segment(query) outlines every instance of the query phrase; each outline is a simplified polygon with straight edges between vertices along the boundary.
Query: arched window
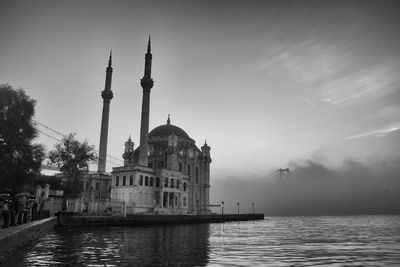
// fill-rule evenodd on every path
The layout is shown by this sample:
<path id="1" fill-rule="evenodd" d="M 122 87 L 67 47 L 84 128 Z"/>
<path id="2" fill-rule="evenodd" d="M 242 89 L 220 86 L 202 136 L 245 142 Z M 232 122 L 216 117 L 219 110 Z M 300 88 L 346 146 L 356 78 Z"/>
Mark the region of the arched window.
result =
<path id="1" fill-rule="evenodd" d="M 115 186 L 119 186 L 119 176 L 116 176 L 115 185 Z M 89 185 L 88 184 L 87 182 L 87 189 Z"/>
<path id="2" fill-rule="evenodd" d="M 129 185 L 133 185 L 133 175 L 130 175 L 130 181 Z"/>
<path id="3" fill-rule="evenodd" d="M 160 187 L 160 179 L 158 176 L 156 179 L 156 187 Z"/>
<path id="4" fill-rule="evenodd" d="M 143 185 L 143 175 L 140 175 L 139 180 L 139 185 Z"/>
<path id="5" fill-rule="evenodd" d="M 146 176 L 145 177 L 145 186 L 148 186 L 149 182 L 149 179 L 148 178 L 150 177 Z"/>
<path id="6" fill-rule="evenodd" d="M 173 188 L 174 188 L 174 180 L 172 177 L 171 180 L 170 187 Z"/>
<path id="7" fill-rule="evenodd" d="M 199 170 L 197 166 L 195 168 L 195 179 L 197 185 L 199 181 Z"/>
<path id="8" fill-rule="evenodd" d="M 168 187 L 168 178 L 166 176 L 165 181 L 164 187 Z"/>
<path id="9" fill-rule="evenodd" d="M 154 177 L 150 177 L 150 187 L 153 187 L 154 185 Z"/>
<path id="10" fill-rule="evenodd" d="M 179 171 L 182 171 L 182 164 L 183 163 L 179 162 Z"/>
<path id="11" fill-rule="evenodd" d="M 123 180 L 122 185 L 125 186 L 126 184 L 126 176 L 123 176 Z"/>

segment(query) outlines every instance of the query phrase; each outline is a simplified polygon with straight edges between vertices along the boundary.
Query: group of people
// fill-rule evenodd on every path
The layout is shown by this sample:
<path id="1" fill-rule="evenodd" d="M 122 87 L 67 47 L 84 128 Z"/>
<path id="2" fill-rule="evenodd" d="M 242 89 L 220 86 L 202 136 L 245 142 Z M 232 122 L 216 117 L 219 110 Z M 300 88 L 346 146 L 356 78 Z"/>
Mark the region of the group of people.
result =
<path id="1" fill-rule="evenodd" d="M 12 200 L 6 200 L 3 202 L 1 215 L 3 218 L 3 223 L 2 228 L 7 228 L 11 226 L 16 226 L 31 221 L 38 220 L 38 204 L 36 200 L 30 200 L 25 196 L 21 197 L 17 197 Z"/>

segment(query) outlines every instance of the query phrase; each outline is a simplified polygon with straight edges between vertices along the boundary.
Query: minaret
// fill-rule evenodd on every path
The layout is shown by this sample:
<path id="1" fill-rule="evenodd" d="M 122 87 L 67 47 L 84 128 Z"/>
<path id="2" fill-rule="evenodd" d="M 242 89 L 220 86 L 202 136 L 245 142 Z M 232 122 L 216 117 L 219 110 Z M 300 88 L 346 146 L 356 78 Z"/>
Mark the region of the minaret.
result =
<path id="1" fill-rule="evenodd" d="M 100 141 L 99 148 L 98 169 L 98 173 L 105 173 L 106 169 L 107 143 L 108 137 L 109 114 L 110 106 L 110 102 L 113 97 L 113 93 L 111 90 L 111 84 L 113 68 L 111 67 L 112 61 L 112 55 L 110 50 L 108 66 L 106 72 L 105 89 L 101 93 L 103 100 L 103 104 L 102 117 L 101 126 Z"/>
<path id="2" fill-rule="evenodd" d="M 147 49 L 147 52 L 145 56 L 145 63 L 144 76 L 141 80 L 141 85 L 143 89 L 142 109 L 141 116 L 140 144 L 139 153 L 139 165 L 148 167 L 148 139 L 149 123 L 150 101 L 150 91 L 154 83 L 151 77 L 151 72 L 152 56 L 151 52 L 150 35 L 149 37 Z"/>
<path id="3" fill-rule="evenodd" d="M 211 151 L 210 145 L 209 147 L 207 143 L 206 140 L 204 144 L 201 148 L 203 155 L 204 159 L 203 164 L 204 164 L 203 175 L 203 182 L 202 191 L 201 195 L 203 196 L 202 202 L 203 200 L 204 210 L 201 212 L 205 212 L 207 214 L 211 213 L 210 212 L 209 207 L 209 201 L 210 181 L 210 164 L 212 161 L 210 154 L 210 149 Z"/>

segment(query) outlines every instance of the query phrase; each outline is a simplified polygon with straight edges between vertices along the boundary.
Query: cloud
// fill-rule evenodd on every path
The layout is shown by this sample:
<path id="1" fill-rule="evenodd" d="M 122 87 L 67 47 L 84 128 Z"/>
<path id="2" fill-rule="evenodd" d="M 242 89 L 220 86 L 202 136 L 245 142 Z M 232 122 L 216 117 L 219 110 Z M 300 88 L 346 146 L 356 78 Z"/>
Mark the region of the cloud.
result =
<path id="1" fill-rule="evenodd" d="M 349 75 L 343 75 L 339 77 L 330 77 L 331 81 L 323 84 L 320 94 L 320 100 L 334 104 L 351 103 L 364 101 L 385 96 L 399 89 L 400 79 L 398 78 L 396 73 L 399 71 L 400 67 L 392 62 L 382 62 L 384 63 L 373 65 L 368 69 L 360 71 L 354 71 Z"/>
<path id="2" fill-rule="evenodd" d="M 280 44 L 272 48 L 267 62 L 263 62 L 259 65 L 259 69 L 268 71 L 275 74 L 282 73 L 286 74 L 288 78 L 305 85 L 309 88 L 316 88 L 319 101 L 336 105 L 339 104 L 354 104 L 382 97 L 400 89 L 400 77 L 397 75 L 400 70 L 400 62 L 395 58 L 388 59 L 384 57 L 376 58 L 371 62 L 370 56 L 364 56 L 356 53 L 358 44 L 345 38 L 344 40 L 334 43 L 329 43 L 321 38 L 311 38 L 293 45 Z"/>
<path id="3" fill-rule="evenodd" d="M 348 140 L 366 137 L 383 137 L 388 134 L 392 132 L 394 132 L 400 130 L 400 122 L 397 122 L 382 128 L 370 131 L 345 138 Z"/>
<path id="4" fill-rule="evenodd" d="M 272 179 L 266 179 L 259 181 L 246 180 L 246 177 L 230 177 L 229 179 L 213 181 L 211 196 L 213 203 L 225 202 L 225 211 L 233 213 L 237 212 L 236 202 L 240 203 L 240 212 L 251 212 L 251 203 L 255 203 L 255 210 L 270 215 L 284 216 L 289 215 L 332 215 L 355 214 L 392 214 L 400 212 L 398 204 L 400 200 L 400 158 L 390 161 L 377 161 L 366 163 L 350 160 L 345 161 L 340 167 L 330 168 L 317 162 L 309 160 L 302 163 L 295 162 L 290 165 L 291 173 L 290 177 L 278 176 Z"/>

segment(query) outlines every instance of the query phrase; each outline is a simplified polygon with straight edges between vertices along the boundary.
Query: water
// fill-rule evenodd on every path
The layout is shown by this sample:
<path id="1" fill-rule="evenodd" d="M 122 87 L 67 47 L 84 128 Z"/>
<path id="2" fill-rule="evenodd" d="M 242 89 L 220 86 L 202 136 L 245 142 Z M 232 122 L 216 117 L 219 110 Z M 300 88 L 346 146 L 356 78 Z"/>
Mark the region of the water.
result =
<path id="1" fill-rule="evenodd" d="M 400 216 L 345 216 L 341 217 L 266 217 L 264 221 L 234 222 L 218 224 L 185 225 L 126 228 L 111 227 L 95 228 L 59 228 L 49 233 L 19 252 L 2 265 L 7 266 L 400 266 Z"/>

